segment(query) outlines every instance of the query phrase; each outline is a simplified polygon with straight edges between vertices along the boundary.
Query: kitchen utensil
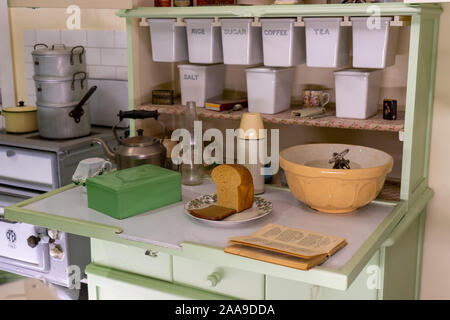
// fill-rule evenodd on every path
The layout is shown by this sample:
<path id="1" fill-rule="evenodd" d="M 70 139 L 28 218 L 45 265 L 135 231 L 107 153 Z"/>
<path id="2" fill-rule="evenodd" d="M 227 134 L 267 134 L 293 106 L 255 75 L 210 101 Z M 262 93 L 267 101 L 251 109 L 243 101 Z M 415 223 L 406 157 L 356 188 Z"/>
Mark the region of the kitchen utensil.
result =
<path id="1" fill-rule="evenodd" d="M 49 106 L 45 105 L 37 104 L 37 108 L 39 133 L 41 137 L 49 139 L 68 139 L 90 135 L 91 129 L 89 107 L 89 103 L 86 103 L 83 108 L 86 114 L 80 118 L 80 122 L 75 122 L 74 119 L 69 116 L 69 113 L 78 105 L 76 104 L 61 105 L 56 107 L 53 105 Z"/>
<path id="2" fill-rule="evenodd" d="M 291 111 L 291 117 L 307 118 L 311 119 L 312 118 L 325 115 L 325 111 L 326 111 L 324 107 L 311 107 L 307 108 L 304 108 Z"/>
<path id="3" fill-rule="evenodd" d="M 165 163 L 166 155 L 166 149 L 161 140 L 154 137 L 147 136 L 143 136 L 143 129 L 137 129 L 137 136 L 121 140 L 116 131 L 116 127 L 124 119 L 141 119 L 154 118 L 156 121 L 159 115 L 157 110 L 153 111 L 139 110 L 133 110 L 131 111 L 120 111 L 118 115 L 119 121 L 113 128 L 113 132 L 116 139 L 119 144 L 115 152 L 110 148 L 106 142 L 101 139 L 94 138 L 92 142 L 100 144 L 103 148 L 105 154 L 112 162 L 116 163 L 119 170 L 133 167 L 144 164 L 151 164 L 163 167 Z M 163 133 L 163 138 L 164 140 L 165 133 Z"/>
<path id="4" fill-rule="evenodd" d="M 38 108 L 38 116 L 39 132 L 42 137 L 52 139 L 65 139 L 85 136 L 90 134 L 91 130 L 89 107 L 86 102 L 95 91 L 98 88 L 94 85 L 82 98 L 78 103 L 65 105 L 65 104 L 58 105 L 52 104 L 48 105 L 44 104 L 37 104 Z M 84 109 L 82 108 L 84 104 Z"/>
<path id="5" fill-rule="evenodd" d="M 243 224 L 263 218 L 272 212 L 272 202 L 259 197 L 254 197 L 254 203 L 252 207 L 243 211 L 231 215 L 220 221 L 215 221 L 196 217 L 190 214 L 188 210 L 204 208 L 217 203 L 217 194 L 208 194 L 199 196 L 185 204 L 184 208 L 187 215 L 192 218 L 206 225 L 217 227 L 230 227 L 239 226 Z"/>
<path id="6" fill-rule="evenodd" d="M 34 76 L 33 78 L 35 82 L 36 92 L 36 99 L 37 103 L 46 105 L 57 104 L 76 104 L 87 91 L 87 73 L 83 71 L 76 72 L 69 76 L 62 77 Z"/>
<path id="7" fill-rule="evenodd" d="M 17 106 L 4 108 L 0 113 L 5 119 L 5 128 L 8 133 L 26 133 L 35 131 L 38 129 L 37 118 L 37 108 L 34 106 L 25 106 L 23 101 L 19 101 L 19 105 Z"/>
<path id="8" fill-rule="evenodd" d="M 181 180 L 180 173 L 152 165 L 147 164 L 129 168 L 90 178 L 86 180 L 88 199 L 88 207 L 101 212 L 117 219 L 123 219 L 141 213 L 162 207 L 176 202 L 181 201 Z"/>
<path id="9" fill-rule="evenodd" d="M 96 90 L 98 86 L 94 86 L 89 89 L 89 90 L 83 97 L 73 110 L 70 112 L 69 113 L 69 117 L 72 117 L 76 123 L 79 123 L 84 113 L 84 111 L 82 107 L 86 102 L 92 95 Z"/>
<path id="10" fill-rule="evenodd" d="M 80 45 L 72 47 L 67 47 L 62 44 L 55 44 L 50 48 L 45 44 L 36 44 L 32 53 L 34 68 L 34 72 L 35 76 L 54 77 L 63 77 L 70 76 L 77 72 L 86 71 L 86 65 L 85 48 Z"/>
<path id="11" fill-rule="evenodd" d="M 258 67 L 246 69 L 247 90 L 248 100 L 248 108 L 249 112 L 257 112 L 271 114 L 275 114 L 283 111 L 289 109 L 291 100 L 292 85 L 295 73 L 295 68 L 276 68 Z"/>
<path id="12" fill-rule="evenodd" d="M 72 177 L 72 181 L 77 185 L 83 185 L 83 191 L 86 192 L 85 182 L 88 178 L 96 176 L 101 175 L 106 172 L 111 171 L 112 167 L 112 163 L 106 160 L 101 158 L 96 157 L 94 158 L 90 158 L 80 161 Z"/>
<path id="13" fill-rule="evenodd" d="M 376 149 L 360 146 L 340 144 L 308 144 L 290 147 L 280 152 L 280 165 L 284 170 L 290 190 L 297 199 L 317 210 L 328 213 L 344 213 L 353 211 L 367 204 L 376 198 L 384 184 L 386 176 L 391 170 L 393 166 L 393 159 L 391 155 Z M 343 155 L 342 150 L 349 150 L 345 156 L 349 161 L 350 169 L 333 169 L 333 164 L 328 161 L 335 153 Z"/>
<path id="14" fill-rule="evenodd" d="M 341 118 L 366 119 L 373 116 L 377 113 L 382 76 L 382 71 L 375 69 L 346 69 L 334 72 L 335 84 L 336 106 L 336 116 Z"/>

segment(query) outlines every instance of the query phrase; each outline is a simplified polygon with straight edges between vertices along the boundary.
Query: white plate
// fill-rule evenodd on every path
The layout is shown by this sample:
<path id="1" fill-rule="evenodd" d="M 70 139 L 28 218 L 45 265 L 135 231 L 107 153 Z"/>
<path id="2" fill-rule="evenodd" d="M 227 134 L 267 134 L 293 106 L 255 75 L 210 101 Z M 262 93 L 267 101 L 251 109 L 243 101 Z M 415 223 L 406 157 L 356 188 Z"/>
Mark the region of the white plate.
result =
<path id="1" fill-rule="evenodd" d="M 264 217 L 272 212 L 272 204 L 271 202 L 260 197 L 254 197 L 254 202 L 252 207 L 241 212 L 233 214 L 229 216 L 222 220 L 217 221 L 215 220 L 210 220 L 197 217 L 190 214 L 189 210 L 195 209 L 199 209 L 207 207 L 211 205 L 216 204 L 217 200 L 217 194 L 210 194 L 208 195 L 203 195 L 191 200 L 184 206 L 186 214 L 190 217 L 196 220 L 211 226 L 226 227 L 230 227 L 250 222 Z"/>

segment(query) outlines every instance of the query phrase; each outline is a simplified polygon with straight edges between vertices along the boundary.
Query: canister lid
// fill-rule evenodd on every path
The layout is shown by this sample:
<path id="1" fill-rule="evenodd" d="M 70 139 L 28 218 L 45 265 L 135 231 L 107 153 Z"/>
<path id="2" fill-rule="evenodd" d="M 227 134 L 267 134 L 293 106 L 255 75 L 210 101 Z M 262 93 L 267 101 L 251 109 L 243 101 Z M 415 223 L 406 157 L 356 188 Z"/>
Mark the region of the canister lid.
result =
<path id="1" fill-rule="evenodd" d="M 40 82 L 65 82 L 74 80 L 77 81 L 82 81 L 86 80 L 88 74 L 87 73 L 87 72 L 82 71 L 82 73 L 74 79 L 73 75 L 69 76 L 60 77 L 42 76 L 33 76 L 33 80 Z M 82 76 L 83 73 L 86 76 Z"/>
<path id="2" fill-rule="evenodd" d="M 3 108 L 3 112 L 33 112 L 37 110 L 36 106 L 26 106 L 23 101 L 19 101 L 19 102 L 18 106 L 14 106 L 8 107 Z"/>
<path id="3" fill-rule="evenodd" d="M 346 70 L 335 71 L 334 73 L 335 75 L 346 76 L 352 76 L 365 75 L 369 75 L 371 74 L 380 71 L 377 69 L 344 69 Z"/>
<path id="4" fill-rule="evenodd" d="M 258 67 L 254 68 L 250 68 L 244 70 L 247 72 L 264 73 L 275 73 L 279 72 L 290 71 L 294 69 L 293 67 Z"/>
<path id="5" fill-rule="evenodd" d="M 219 68 L 223 68 L 226 66 L 223 64 L 181 64 L 183 65 L 178 65 L 178 68 L 181 69 L 189 69 L 193 70 L 198 69 L 208 69 Z"/>
<path id="6" fill-rule="evenodd" d="M 36 44 L 35 47 L 36 49 L 32 51 L 32 55 L 39 56 L 55 56 L 68 55 L 72 54 L 72 49 L 76 47 L 61 45 L 56 45 L 48 46 L 44 45 L 40 46 L 40 44 Z M 76 46 L 77 48 L 73 52 L 74 55 L 79 55 L 84 52 L 84 47 L 80 46 Z"/>

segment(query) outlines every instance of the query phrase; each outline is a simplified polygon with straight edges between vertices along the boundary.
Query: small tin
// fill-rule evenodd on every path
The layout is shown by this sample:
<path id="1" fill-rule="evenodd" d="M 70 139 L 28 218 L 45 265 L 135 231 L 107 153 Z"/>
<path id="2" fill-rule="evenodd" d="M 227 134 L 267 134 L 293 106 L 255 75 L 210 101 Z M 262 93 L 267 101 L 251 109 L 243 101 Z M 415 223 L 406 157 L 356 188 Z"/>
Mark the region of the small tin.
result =
<path id="1" fill-rule="evenodd" d="M 383 119 L 388 120 L 396 120 L 397 118 L 397 100 L 388 99 L 384 99 L 386 100 L 383 100 Z"/>
<path id="2" fill-rule="evenodd" d="M 172 90 L 153 90 L 152 93 L 152 104 L 165 105 L 173 105 L 174 103 L 174 91 Z"/>
<path id="3" fill-rule="evenodd" d="M 171 0 L 155 0 L 155 7 L 171 7 L 172 5 Z"/>

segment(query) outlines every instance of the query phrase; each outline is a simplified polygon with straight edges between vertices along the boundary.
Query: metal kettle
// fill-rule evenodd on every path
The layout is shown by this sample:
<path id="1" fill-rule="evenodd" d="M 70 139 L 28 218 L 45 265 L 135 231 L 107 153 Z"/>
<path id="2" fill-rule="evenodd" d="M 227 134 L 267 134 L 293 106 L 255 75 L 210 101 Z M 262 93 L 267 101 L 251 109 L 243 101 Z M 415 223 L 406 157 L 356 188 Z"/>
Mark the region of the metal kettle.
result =
<path id="1" fill-rule="evenodd" d="M 144 164 L 152 164 L 158 166 L 164 167 L 166 158 L 166 150 L 161 140 L 154 137 L 147 136 L 143 136 L 143 129 L 137 129 L 137 136 L 125 139 L 119 139 L 116 128 L 119 123 L 124 119 L 139 119 L 154 118 L 156 121 L 159 115 L 157 111 L 134 110 L 132 111 L 120 111 L 118 115 L 120 120 L 113 128 L 114 135 L 119 144 L 115 152 L 111 149 L 107 143 L 101 139 L 95 138 L 94 137 L 93 142 L 100 144 L 103 148 L 105 155 L 113 162 L 117 165 L 118 170 L 129 168 Z"/>

